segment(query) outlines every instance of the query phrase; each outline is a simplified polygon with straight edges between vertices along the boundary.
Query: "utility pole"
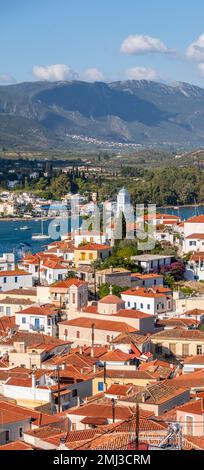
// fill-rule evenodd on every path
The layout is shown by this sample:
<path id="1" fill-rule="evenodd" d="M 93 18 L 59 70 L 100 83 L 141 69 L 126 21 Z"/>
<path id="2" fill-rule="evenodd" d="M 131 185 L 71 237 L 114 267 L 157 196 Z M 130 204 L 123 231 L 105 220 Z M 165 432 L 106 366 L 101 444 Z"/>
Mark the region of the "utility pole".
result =
<path id="1" fill-rule="evenodd" d="M 135 450 L 137 450 L 139 446 L 139 404 L 137 400 L 136 402 L 136 421 L 135 438 Z"/>
<path id="2" fill-rule="evenodd" d="M 92 348 L 94 348 L 94 333 L 95 325 L 94 322 L 91 326 L 92 331 L 91 340 L 92 344 Z"/>
<path id="3" fill-rule="evenodd" d="M 112 420 L 114 424 L 115 421 L 115 400 L 113 397 L 111 401 L 112 401 Z"/>
<path id="4" fill-rule="evenodd" d="M 104 362 L 104 388 L 106 391 L 106 362 Z"/>
<path id="5" fill-rule="evenodd" d="M 60 368 L 58 365 L 56 368 L 57 373 L 57 377 L 58 391 L 58 413 L 60 413 Z"/>

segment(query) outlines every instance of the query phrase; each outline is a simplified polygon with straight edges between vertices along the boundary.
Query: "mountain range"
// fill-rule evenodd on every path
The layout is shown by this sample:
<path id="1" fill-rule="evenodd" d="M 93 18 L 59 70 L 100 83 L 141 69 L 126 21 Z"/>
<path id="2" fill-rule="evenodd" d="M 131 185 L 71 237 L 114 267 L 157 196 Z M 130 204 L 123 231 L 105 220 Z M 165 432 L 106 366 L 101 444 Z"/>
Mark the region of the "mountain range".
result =
<path id="1" fill-rule="evenodd" d="M 169 85 L 145 80 L 138 81 L 132 80 L 107 83 L 100 82 L 90 83 L 75 80 L 62 82 L 28 82 L 5 86 L 0 86 L 0 149 L 47 149 L 51 148 L 66 149 L 78 142 L 91 142 L 95 145 L 105 142 L 111 142 L 113 145 L 119 143 L 126 145 L 139 144 L 143 146 L 154 146 L 163 147 L 168 146 L 188 148 L 202 146 L 204 145 L 204 89 L 187 83 L 177 82 Z"/>

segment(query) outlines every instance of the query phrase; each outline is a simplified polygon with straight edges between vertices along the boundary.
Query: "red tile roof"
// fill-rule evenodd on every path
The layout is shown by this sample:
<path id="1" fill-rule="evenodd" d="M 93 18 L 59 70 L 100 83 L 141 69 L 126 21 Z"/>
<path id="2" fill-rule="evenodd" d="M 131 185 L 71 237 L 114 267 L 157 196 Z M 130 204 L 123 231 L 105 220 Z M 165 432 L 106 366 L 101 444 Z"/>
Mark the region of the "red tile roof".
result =
<path id="1" fill-rule="evenodd" d="M 98 251 L 108 250 L 112 251 L 112 250 L 111 246 L 102 244 L 92 243 L 86 243 L 88 244 L 81 245 L 77 247 L 75 247 L 75 250 L 80 251 Z"/>
<path id="2" fill-rule="evenodd" d="M 183 222 L 186 223 L 204 223 L 204 215 L 197 215 L 199 216 L 195 216 L 190 218 Z"/>
<path id="3" fill-rule="evenodd" d="M 57 312 L 56 311 L 53 307 L 53 309 L 45 306 L 32 306 L 34 307 L 29 307 L 20 311 L 16 312 L 17 314 L 30 315 L 48 316 L 52 315 L 56 315 Z"/>
<path id="4" fill-rule="evenodd" d="M 31 276 L 31 273 L 29 273 L 23 270 L 17 269 L 13 270 L 5 271 L 0 271 L 0 277 L 1 277 L 22 276 L 27 275 Z"/>
<path id="5" fill-rule="evenodd" d="M 82 285 L 87 285 L 87 282 L 84 281 L 77 278 L 69 278 L 71 279 L 62 280 L 58 281 L 51 285 L 51 289 L 52 287 L 63 288 L 68 288 L 72 286 L 73 285 L 77 287 L 81 286 Z"/>
<path id="6" fill-rule="evenodd" d="M 122 292 L 121 296 L 126 295 L 135 296 L 153 298 L 159 298 L 164 297 L 166 293 L 171 291 L 171 289 L 165 288 L 161 286 L 162 287 L 146 288 L 138 287 L 130 289 L 127 290 Z"/>
<path id="7" fill-rule="evenodd" d="M 198 239 L 203 240 L 204 238 L 204 233 L 194 233 L 185 237 L 187 238 L 185 239 L 196 239 L 200 240 Z"/>
<path id="8" fill-rule="evenodd" d="M 33 450 L 33 447 L 29 444 L 26 443 L 22 441 L 15 441 L 7 444 L 3 445 L 0 446 L 0 450 L 5 451 L 3 450 L 13 451 L 11 450 L 16 451 L 21 450 L 19 451 L 28 450 Z"/>
<path id="9" fill-rule="evenodd" d="M 60 325 L 67 326 L 73 326 L 85 328 L 91 328 L 94 323 L 94 325 L 95 329 L 111 331 L 126 332 L 132 332 L 137 330 L 133 327 L 123 322 L 116 322 L 108 320 L 91 319 L 91 318 L 80 317 L 75 319 L 71 320 L 64 321 L 59 323 L 59 327 Z"/>
<path id="10" fill-rule="evenodd" d="M 101 303 L 110 304 L 122 304 L 125 302 L 122 299 L 115 295 L 108 295 L 99 300 L 100 305 Z"/>

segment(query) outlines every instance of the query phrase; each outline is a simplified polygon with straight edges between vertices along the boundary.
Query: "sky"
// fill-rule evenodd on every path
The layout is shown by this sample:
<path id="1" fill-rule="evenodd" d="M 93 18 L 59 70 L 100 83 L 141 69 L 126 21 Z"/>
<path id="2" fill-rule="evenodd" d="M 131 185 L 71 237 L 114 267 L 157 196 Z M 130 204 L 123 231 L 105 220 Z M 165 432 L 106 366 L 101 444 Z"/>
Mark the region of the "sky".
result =
<path id="1" fill-rule="evenodd" d="M 169 83 L 177 81 L 189 82 L 204 87 L 204 4 L 203 0 L 99 0 L 0 0 L 0 84 L 8 84 L 18 82 L 36 80 L 64 80 L 77 79 L 89 81 L 110 81 L 130 79 L 146 79 L 160 81 Z"/>

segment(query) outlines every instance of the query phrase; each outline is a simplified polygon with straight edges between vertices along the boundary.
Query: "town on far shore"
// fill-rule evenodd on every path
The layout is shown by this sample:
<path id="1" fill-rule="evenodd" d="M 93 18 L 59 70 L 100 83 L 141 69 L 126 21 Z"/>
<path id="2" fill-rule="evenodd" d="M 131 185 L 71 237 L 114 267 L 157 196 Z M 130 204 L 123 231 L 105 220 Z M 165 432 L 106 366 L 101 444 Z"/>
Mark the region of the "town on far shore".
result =
<path id="1" fill-rule="evenodd" d="M 64 188 L 59 200 L 46 200 L 29 191 L 17 192 L 3 190 L 0 195 L 2 219 L 10 217 L 23 219 L 27 230 L 27 218 L 51 219 L 50 224 L 59 234 L 52 241 L 46 230 L 30 236 L 41 243 L 39 251 L 32 251 L 32 244 L 23 248 L 19 257 L 14 251 L 2 252 L 0 262 L 0 450 L 31 450 L 146 449 L 204 449 L 204 215 L 195 215 L 183 220 L 178 211 L 176 215 L 157 210 L 152 214 L 144 207 L 143 215 L 132 217 L 132 195 L 122 186 L 115 197 L 99 201 L 97 189 L 84 195 L 73 193 Z M 63 232 L 61 220 L 72 220 L 73 200 L 79 226 L 69 223 L 67 231 Z M 95 214 L 104 215 L 104 206 L 107 212 L 106 223 L 95 223 Z"/>

